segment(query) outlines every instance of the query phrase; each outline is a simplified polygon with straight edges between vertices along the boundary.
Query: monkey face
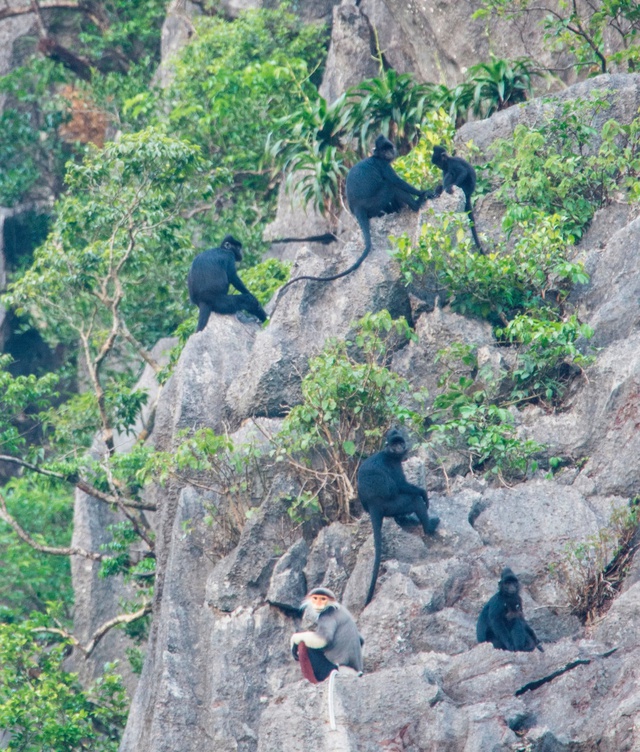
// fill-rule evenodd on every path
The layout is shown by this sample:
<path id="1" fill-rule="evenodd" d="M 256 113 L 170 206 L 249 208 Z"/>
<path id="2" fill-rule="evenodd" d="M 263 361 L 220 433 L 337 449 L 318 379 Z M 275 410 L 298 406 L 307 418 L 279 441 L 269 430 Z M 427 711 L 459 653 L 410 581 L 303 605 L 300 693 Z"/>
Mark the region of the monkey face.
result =
<path id="1" fill-rule="evenodd" d="M 319 613 L 325 610 L 332 601 L 328 596 L 321 594 L 310 594 L 307 599 L 315 611 Z"/>

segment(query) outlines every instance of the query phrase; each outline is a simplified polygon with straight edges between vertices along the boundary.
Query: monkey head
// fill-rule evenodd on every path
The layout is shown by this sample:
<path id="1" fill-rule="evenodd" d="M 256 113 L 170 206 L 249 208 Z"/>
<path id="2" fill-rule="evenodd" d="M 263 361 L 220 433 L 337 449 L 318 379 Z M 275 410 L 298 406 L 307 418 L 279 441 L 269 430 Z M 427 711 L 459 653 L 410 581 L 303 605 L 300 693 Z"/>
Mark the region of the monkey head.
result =
<path id="1" fill-rule="evenodd" d="M 402 433 L 397 428 L 392 428 L 386 433 L 384 451 L 391 455 L 402 458 L 407 454 L 408 450 L 406 445 L 406 441 Z"/>
<path id="2" fill-rule="evenodd" d="M 231 251 L 234 255 L 237 262 L 240 262 L 242 259 L 242 246 L 241 242 L 236 239 L 230 234 L 224 237 L 220 246 L 222 249 Z"/>
<path id="3" fill-rule="evenodd" d="M 510 596 L 517 595 L 519 591 L 519 583 L 518 579 L 511 569 L 507 567 L 503 569 L 499 583 L 499 590 L 504 595 Z"/>
<path id="4" fill-rule="evenodd" d="M 373 156 L 384 160 L 390 162 L 394 160 L 397 154 L 395 147 L 392 142 L 383 135 L 381 134 L 376 138 Z"/>
<path id="5" fill-rule="evenodd" d="M 433 151 L 431 162 L 440 169 L 444 170 L 446 166 L 449 156 L 445 148 L 441 146 L 434 146 Z"/>
<path id="6" fill-rule="evenodd" d="M 311 590 L 305 598 L 302 604 L 303 607 L 312 609 L 316 614 L 320 614 L 329 607 L 334 605 L 337 603 L 337 599 L 334 593 L 330 589 L 319 587 Z"/>

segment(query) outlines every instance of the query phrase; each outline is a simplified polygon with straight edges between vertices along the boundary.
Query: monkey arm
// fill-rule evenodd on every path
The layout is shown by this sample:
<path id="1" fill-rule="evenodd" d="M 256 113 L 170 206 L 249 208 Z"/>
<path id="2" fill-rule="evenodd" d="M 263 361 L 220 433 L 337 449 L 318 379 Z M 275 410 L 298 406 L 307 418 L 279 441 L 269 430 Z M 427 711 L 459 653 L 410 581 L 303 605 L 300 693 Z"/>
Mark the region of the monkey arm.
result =
<path id="1" fill-rule="evenodd" d="M 298 646 L 300 642 L 304 642 L 309 648 L 320 649 L 324 648 L 328 643 L 327 639 L 317 631 L 306 631 L 295 633 L 291 636 L 291 643 L 292 653 L 294 646 Z"/>
<path id="2" fill-rule="evenodd" d="M 389 164 L 384 164 L 383 175 L 385 181 L 395 187 L 403 190 L 413 195 L 421 197 L 424 192 L 408 183 L 401 178 Z"/>
<path id="3" fill-rule="evenodd" d="M 246 287 L 238 275 L 235 269 L 228 271 L 228 278 L 230 283 L 241 293 L 254 297 Z"/>
<path id="4" fill-rule="evenodd" d="M 428 498 L 426 490 L 420 487 L 410 483 L 406 480 L 397 483 L 397 490 L 399 494 L 406 494 L 422 496 L 428 504 Z"/>
<path id="5" fill-rule="evenodd" d="M 500 602 L 496 603 L 490 605 L 488 616 L 489 616 L 489 626 L 494 638 L 493 642 L 494 646 L 496 641 L 500 643 L 500 648 L 508 650 L 515 651 L 515 646 L 505 619 L 505 608 L 500 598 Z"/>

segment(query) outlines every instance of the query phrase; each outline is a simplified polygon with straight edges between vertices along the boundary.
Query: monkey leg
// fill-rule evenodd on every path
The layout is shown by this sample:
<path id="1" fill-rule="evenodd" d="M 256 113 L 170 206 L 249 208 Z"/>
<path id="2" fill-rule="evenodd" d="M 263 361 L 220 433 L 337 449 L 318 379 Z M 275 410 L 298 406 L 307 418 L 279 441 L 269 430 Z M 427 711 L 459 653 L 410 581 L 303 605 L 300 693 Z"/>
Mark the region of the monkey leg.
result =
<path id="1" fill-rule="evenodd" d="M 327 659 L 322 649 L 309 648 L 304 642 L 300 642 L 298 646 L 298 657 L 302 673 L 305 678 L 312 683 L 316 684 L 322 682 L 330 675 L 332 671 L 337 670 L 337 666 Z"/>

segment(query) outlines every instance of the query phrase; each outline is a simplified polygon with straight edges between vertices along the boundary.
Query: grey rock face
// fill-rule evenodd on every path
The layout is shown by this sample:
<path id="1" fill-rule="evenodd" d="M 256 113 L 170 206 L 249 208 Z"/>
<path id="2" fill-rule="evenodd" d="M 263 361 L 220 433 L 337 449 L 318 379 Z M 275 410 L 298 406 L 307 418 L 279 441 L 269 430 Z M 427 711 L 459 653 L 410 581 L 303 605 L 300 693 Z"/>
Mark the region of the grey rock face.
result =
<path id="1" fill-rule="evenodd" d="M 637 220 L 630 215 L 593 228 L 584 252 L 593 274 L 591 283 L 574 295 L 603 345 L 585 378 L 576 381 L 564 412 L 550 415 L 533 406 L 518 415 L 522 434 L 549 444 L 548 452 L 583 461 L 550 479 L 538 476 L 508 487 L 471 476 L 463 463 L 442 483 L 424 449 L 417 452 L 406 473 L 429 489 L 431 510 L 442 522 L 432 537 L 385 520 L 383 558 L 374 601 L 362 608 L 374 558 L 369 517 L 312 530 L 297 526 L 287 515 L 287 497 L 297 489 L 286 475 L 269 478 L 267 495 L 239 532 L 235 548 L 219 550 L 227 499 L 186 486 L 155 490 L 161 505 L 158 524 L 159 574 L 153 625 L 144 671 L 132 707 L 121 752 L 215 749 L 219 752 L 298 752 L 305 750 L 447 752 L 547 752 L 554 750 L 629 752 L 640 748 L 640 697 L 638 691 L 640 585 L 636 563 L 623 591 L 596 623 L 586 628 L 569 612 L 567 584 L 549 567 L 595 536 L 638 489 L 637 408 L 640 372 L 635 279 L 640 276 L 640 259 L 634 251 Z M 178 430 L 206 425 L 222 431 L 227 421 L 234 427 L 252 414 L 280 414 L 282 404 L 294 403 L 305 361 L 332 335 L 345 336 L 360 313 L 390 305 L 397 315 L 410 301 L 386 252 L 386 234 L 418 233 L 420 217 L 408 212 L 373 221 L 374 250 L 358 271 L 343 281 L 322 286 L 304 282 L 286 292 L 266 329 L 215 316 L 204 333 L 192 337 L 160 402 L 153 441 L 170 448 Z M 314 686 L 304 681 L 289 654 L 289 637 L 301 625 L 294 611 L 301 592 L 316 585 L 331 586 L 352 612 L 365 639 L 365 674 L 361 679 L 340 671 L 336 681 L 336 732 L 329 729 L 326 684 Z M 525 615 L 544 643 L 545 653 L 511 653 L 476 644 L 475 623 L 481 607 L 493 593 L 502 567 L 511 566 L 521 580 Z M 462 319 L 445 308 L 424 312 L 417 320 L 418 342 L 395 354 L 393 365 L 415 383 L 435 388 L 434 352 L 454 339 L 476 344 L 493 365 L 495 344 L 486 325 Z M 360 252 L 356 239 L 321 256 L 309 250 L 299 254 L 300 274 L 343 268 Z M 487 145 L 504 125 L 503 115 L 483 125 L 481 137 Z M 637 76 L 617 81 L 621 97 L 633 100 Z M 212 505 L 219 511 L 212 527 L 205 520 Z M 627 102 L 617 112 L 636 117 Z"/>
<path id="2" fill-rule="evenodd" d="M 122 611 L 121 602 L 132 598 L 134 589 L 124 583 L 121 577 L 99 577 L 100 563 L 79 557 L 71 557 L 71 568 L 75 602 L 74 619 L 74 634 L 82 643 L 87 644 L 97 629 Z M 108 526 L 123 520 L 124 516 L 113 512 L 110 506 L 76 489 L 72 545 L 91 551 L 100 551 L 101 547 L 113 540 Z M 119 659 L 120 663 L 118 670 L 125 680 L 127 689 L 132 693 L 137 683 L 137 677 L 133 674 L 125 657 L 126 649 L 134 645 L 122 630 L 110 630 L 98 644 L 91 656 L 86 659 L 74 653 L 69 663 L 70 668 L 78 673 L 83 682 L 88 683 L 103 673 L 104 664 Z M 134 389 L 147 390 L 148 399 L 135 430 L 139 434 L 155 407 L 161 392 L 152 368 L 147 364 Z M 151 352 L 152 357 L 161 365 L 167 362 L 169 350 L 177 343 L 173 338 L 166 338 L 159 341 Z M 114 438 L 115 451 L 125 453 L 131 450 L 134 440 L 129 436 L 116 434 Z M 104 449 L 100 441 L 96 440 L 93 453 L 98 457 Z M 154 513 L 145 512 L 149 522 L 153 523 Z M 141 552 L 147 549 L 142 543 Z"/>

